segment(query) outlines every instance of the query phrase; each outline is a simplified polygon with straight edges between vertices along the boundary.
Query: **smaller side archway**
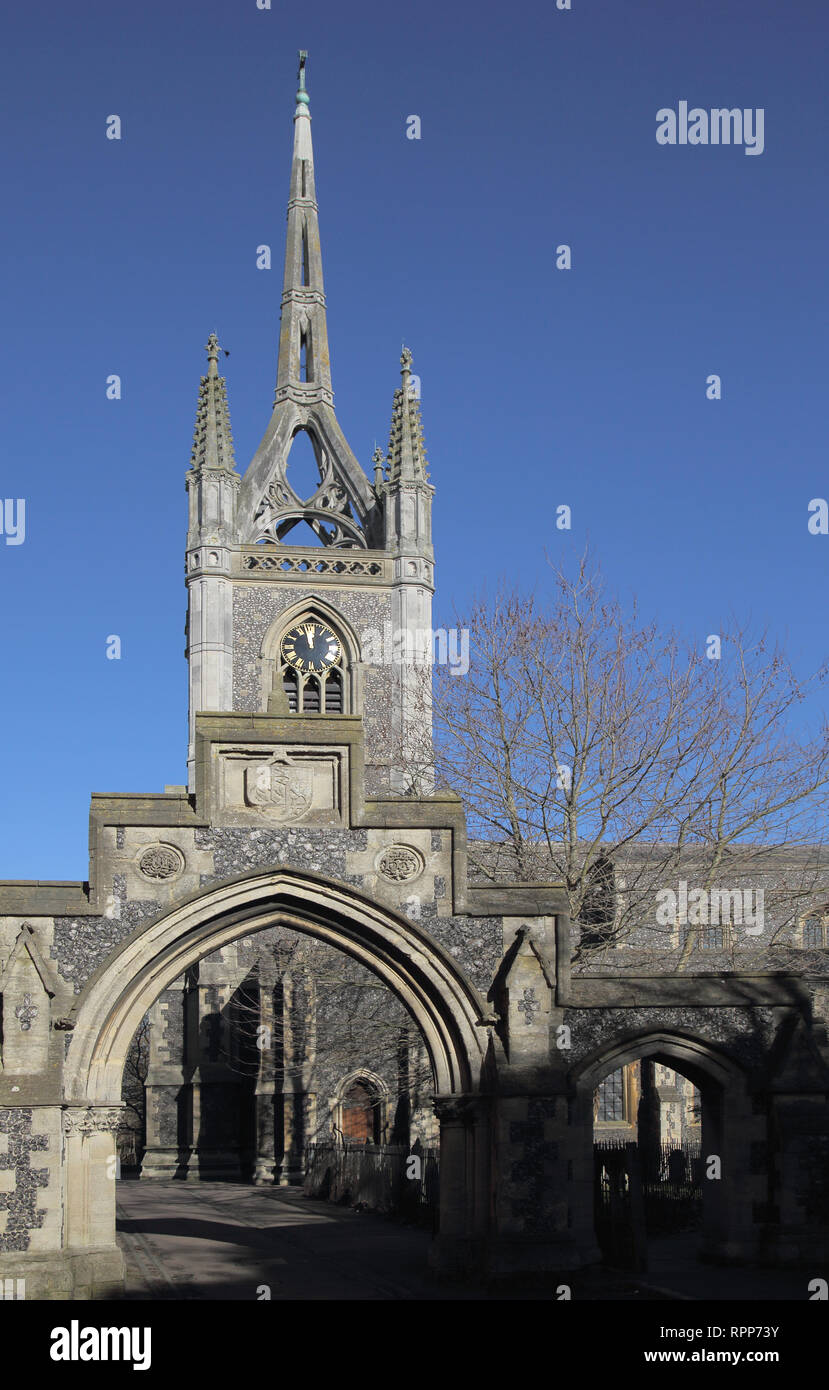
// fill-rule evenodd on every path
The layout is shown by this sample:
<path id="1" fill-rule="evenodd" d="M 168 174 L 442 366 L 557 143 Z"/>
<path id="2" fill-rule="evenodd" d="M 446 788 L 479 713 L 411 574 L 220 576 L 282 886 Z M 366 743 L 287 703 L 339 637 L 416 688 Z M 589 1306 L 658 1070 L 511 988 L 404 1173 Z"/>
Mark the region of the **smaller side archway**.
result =
<path id="1" fill-rule="evenodd" d="M 758 1252 L 753 1206 L 765 1196 L 752 1169 L 752 1145 L 766 1142 L 765 1119 L 755 1114 L 745 1072 L 727 1053 L 699 1037 L 656 1029 L 649 1032 L 618 1039 L 593 1051 L 571 1074 L 575 1125 L 577 1134 L 575 1161 L 584 1177 L 580 1192 L 579 1215 L 587 1239 L 594 1238 L 593 1187 L 593 1098 L 598 1085 L 609 1075 L 636 1062 L 648 1060 L 668 1066 L 690 1080 L 700 1093 L 702 1104 L 702 1129 L 701 1133 L 703 1213 L 702 1257 L 726 1260 L 753 1258 Z"/>

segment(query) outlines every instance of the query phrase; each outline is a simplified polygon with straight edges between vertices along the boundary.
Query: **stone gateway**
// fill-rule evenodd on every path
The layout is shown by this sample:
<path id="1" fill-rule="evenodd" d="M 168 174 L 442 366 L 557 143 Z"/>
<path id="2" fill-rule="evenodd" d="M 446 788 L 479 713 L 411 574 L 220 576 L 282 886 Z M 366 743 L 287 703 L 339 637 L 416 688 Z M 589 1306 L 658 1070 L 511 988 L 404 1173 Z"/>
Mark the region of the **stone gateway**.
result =
<path id="1" fill-rule="evenodd" d="M 412 1144 L 418 1135 L 439 1146 L 440 1198 L 432 1265 L 444 1276 L 541 1277 L 595 1263 L 593 1137 L 594 1095 L 608 1076 L 643 1062 L 682 1072 L 702 1096 L 702 1153 L 720 1156 L 723 1177 L 705 1190 L 705 1246 L 720 1259 L 793 1260 L 819 1256 L 829 1222 L 829 1077 L 826 1029 L 829 993 L 823 978 L 780 974 L 571 976 L 573 935 L 564 888 L 553 883 L 469 883 L 465 818 L 458 795 L 433 790 L 428 686 L 435 568 L 431 528 L 432 496 L 411 352 L 402 352 L 387 452 L 376 450 L 370 477 L 347 443 L 334 410 L 309 102 L 302 60 L 296 98 L 275 402 L 262 441 L 244 473 L 237 470 L 218 338 L 208 337 L 187 486 L 189 781 L 158 793 L 91 796 L 89 882 L 0 883 L 0 1279 L 25 1278 L 28 1298 L 113 1298 L 124 1289 L 124 1261 L 115 1237 L 114 1156 L 127 1119 L 121 1084 L 134 1038 L 150 1020 L 143 1179 L 220 1177 L 287 1183 L 301 1179 L 304 1143 L 318 1131 Z M 408 1112 L 400 1108 L 406 1086 L 367 1055 L 323 1084 L 312 1081 L 311 1060 L 328 1021 L 312 974 L 288 962 L 286 941 L 300 939 L 321 960 L 333 951 L 389 991 L 407 1039 L 400 1074 L 422 1053 L 430 1081 Z M 250 1083 L 226 1064 L 241 995 L 253 1010 L 260 1040 L 282 1019 L 281 1054 L 253 1044 Z M 299 435 L 312 449 L 319 481 L 308 493 L 289 465 Z M 380 659 L 365 644 L 388 630 L 406 636 Z M 270 973 L 250 952 L 265 935 L 273 944 Z"/>

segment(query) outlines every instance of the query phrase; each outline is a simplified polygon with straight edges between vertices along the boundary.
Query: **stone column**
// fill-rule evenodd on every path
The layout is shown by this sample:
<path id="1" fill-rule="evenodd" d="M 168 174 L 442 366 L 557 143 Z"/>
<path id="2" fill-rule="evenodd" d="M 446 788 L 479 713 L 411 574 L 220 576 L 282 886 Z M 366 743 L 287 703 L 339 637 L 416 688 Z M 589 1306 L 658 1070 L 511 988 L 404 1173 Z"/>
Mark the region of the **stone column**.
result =
<path id="1" fill-rule="evenodd" d="M 242 1177 L 240 1147 L 240 1097 L 242 1077 L 228 1064 L 231 1053 L 230 1022 L 228 1010 L 234 987 L 227 983 L 227 964 L 223 961 L 209 969 L 201 962 L 198 992 L 198 1014 L 199 1046 L 198 1065 L 193 1075 L 194 1105 L 195 1166 L 191 1163 L 188 1175 L 207 1181 L 240 1181 Z"/>
<path id="2" fill-rule="evenodd" d="M 279 1186 L 301 1184 L 304 1178 L 305 1146 L 309 1140 L 315 1120 L 316 1097 L 309 1087 L 314 1058 L 316 1024 L 313 986 L 309 976 L 303 972 L 298 977 L 286 972 L 282 980 L 282 1099 L 283 1145 L 279 1173 Z"/>
<path id="3" fill-rule="evenodd" d="M 65 1254 L 72 1272 L 72 1296 L 76 1299 L 116 1297 L 124 1291 L 124 1261 L 115 1239 L 115 1203 L 117 1160 L 115 1134 L 124 1117 L 122 1107 L 74 1107 L 63 1112 L 65 1184 Z"/>
<path id="4" fill-rule="evenodd" d="M 276 1116 L 275 1107 L 277 1055 L 280 1048 L 276 1033 L 276 1022 L 274 1012 L 274 994 L 275 984 L 272 978 L 262 976 L 259 980 L 259 1029 L 259 1040 L 260 1060 L 255 1092 L 256 1122 L 256 1141 L 257 1145 L 254 1174 L 254 1184 L 259 1185 L 273 1184 L 276 1178 L 275 1126 Z"/>
<path id="5" fill-rule="evenodd" d="M 656 1092 L 659 1100 L 659 1131 L 661 1145 L 680 1147 L 683 1139 L 683 1110 L 686 1102 L 682 1086 L 683 1078 L 671 1068 L 661 1064 L 656 1064 L 655 1071 Z"/>
<path id="6" fill-rule="evenodd" d="M 643 1059 L 640 1064 L 641 1091 L 637 1117 L 638 1144 L 642 1162 L 643 1174 L 646 1180 L 656 1181 L 659 1177 L 661 1153 L 661 1129 L 660 1100 L 655 1077 L 655 1063 L 650 1059 Z"/>
<path id="7" fill-rule="evenodd" d="M 481 1239 L 486 1235 L 482 1225 L 482 1204 L 475 1200 L 474 1183 L 480 1172 L 475 1161 L 474 1125 L 480 1119 L 477 1097 L 453 1095 L 434 1098 L 434 1107 L 440 1123 L 440 1193 L 439 1232 L 430 1260 L 438 1273 L 451 1277 L 471 1272 L 478 1266 Z"/>
<path id="8" fill-rule="evenodd" d="M 140 1172 L 141 1179 L 182 1177 L 186 1175 L 190 1151 L 190 1091 L 186 1061 L 186 1039 L 187 987 L 183 976 L 160 995 L 150 1010 L 150 1056 L 145 1088 L 146 1128 L 146 1145 Z"/>

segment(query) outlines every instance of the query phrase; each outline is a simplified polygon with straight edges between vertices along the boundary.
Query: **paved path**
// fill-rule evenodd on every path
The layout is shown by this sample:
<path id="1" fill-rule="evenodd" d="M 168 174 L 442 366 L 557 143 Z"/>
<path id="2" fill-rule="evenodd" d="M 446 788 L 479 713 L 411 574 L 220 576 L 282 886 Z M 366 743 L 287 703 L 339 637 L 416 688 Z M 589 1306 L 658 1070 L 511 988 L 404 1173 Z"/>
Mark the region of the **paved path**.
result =
<path id="1" fill-rule="evenodd" d="M 268 1287 L 271 1299 L 367 1300 L 469 1298 L 469 1293 L 438 1286 L 430 1279 L 426 1260 L 431 1234 L 377 1217 L 306 1199 L 298 1188 L 258 1188 L 228 1183 L 119 1182 L 117 1198 L 119 1241 L 127 1261 L 128 1297 L 135 1299 L 222 1299 L 253 1300 L 263 1297 L 262 1286 Z"/>
<path id="2" fill-rule="evenodd" d="M 430 1276 L 427 1260 L 431 1234 L 378 1216 L 307 1199 L 298 1188 L 255 1187 L 243 1184 L 122 1181 L 117 1188 L 118 1239 L 127 1261 L 127 1298 L 141 1300 L 256 1300 L 269 1296 L 271 1300 L 422 1300 L 555 1299 L 555 1286 L 491 1293 L 481 1288 L 440 1284 Z M 692 1257 L 693 1240 L 681 1238 L 650 1242 L 650 1270 L 637 1281 L 633 1276 L 595 1269 L 572 1274 L 572 1299 L 644 1302 L 662 1298 L 806 1300 L 803 1272 L 719 1269 L 697 1264 Z"/>

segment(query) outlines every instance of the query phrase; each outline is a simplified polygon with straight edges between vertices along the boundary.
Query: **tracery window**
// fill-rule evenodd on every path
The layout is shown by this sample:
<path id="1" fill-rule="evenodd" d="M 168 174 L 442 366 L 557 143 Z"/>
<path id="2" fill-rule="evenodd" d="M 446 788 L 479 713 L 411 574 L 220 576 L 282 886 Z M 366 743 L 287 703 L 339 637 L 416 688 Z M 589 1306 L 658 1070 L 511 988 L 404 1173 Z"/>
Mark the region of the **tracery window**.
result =
<path id="1" fill-rule="evenodd" d="M 823 949 L 829 944 L 829 933 L 827 929 L 827 919 L 829 913 L 811 913 L 804 921 L 802 927 L 802 944 L 804 948 Z"/>

